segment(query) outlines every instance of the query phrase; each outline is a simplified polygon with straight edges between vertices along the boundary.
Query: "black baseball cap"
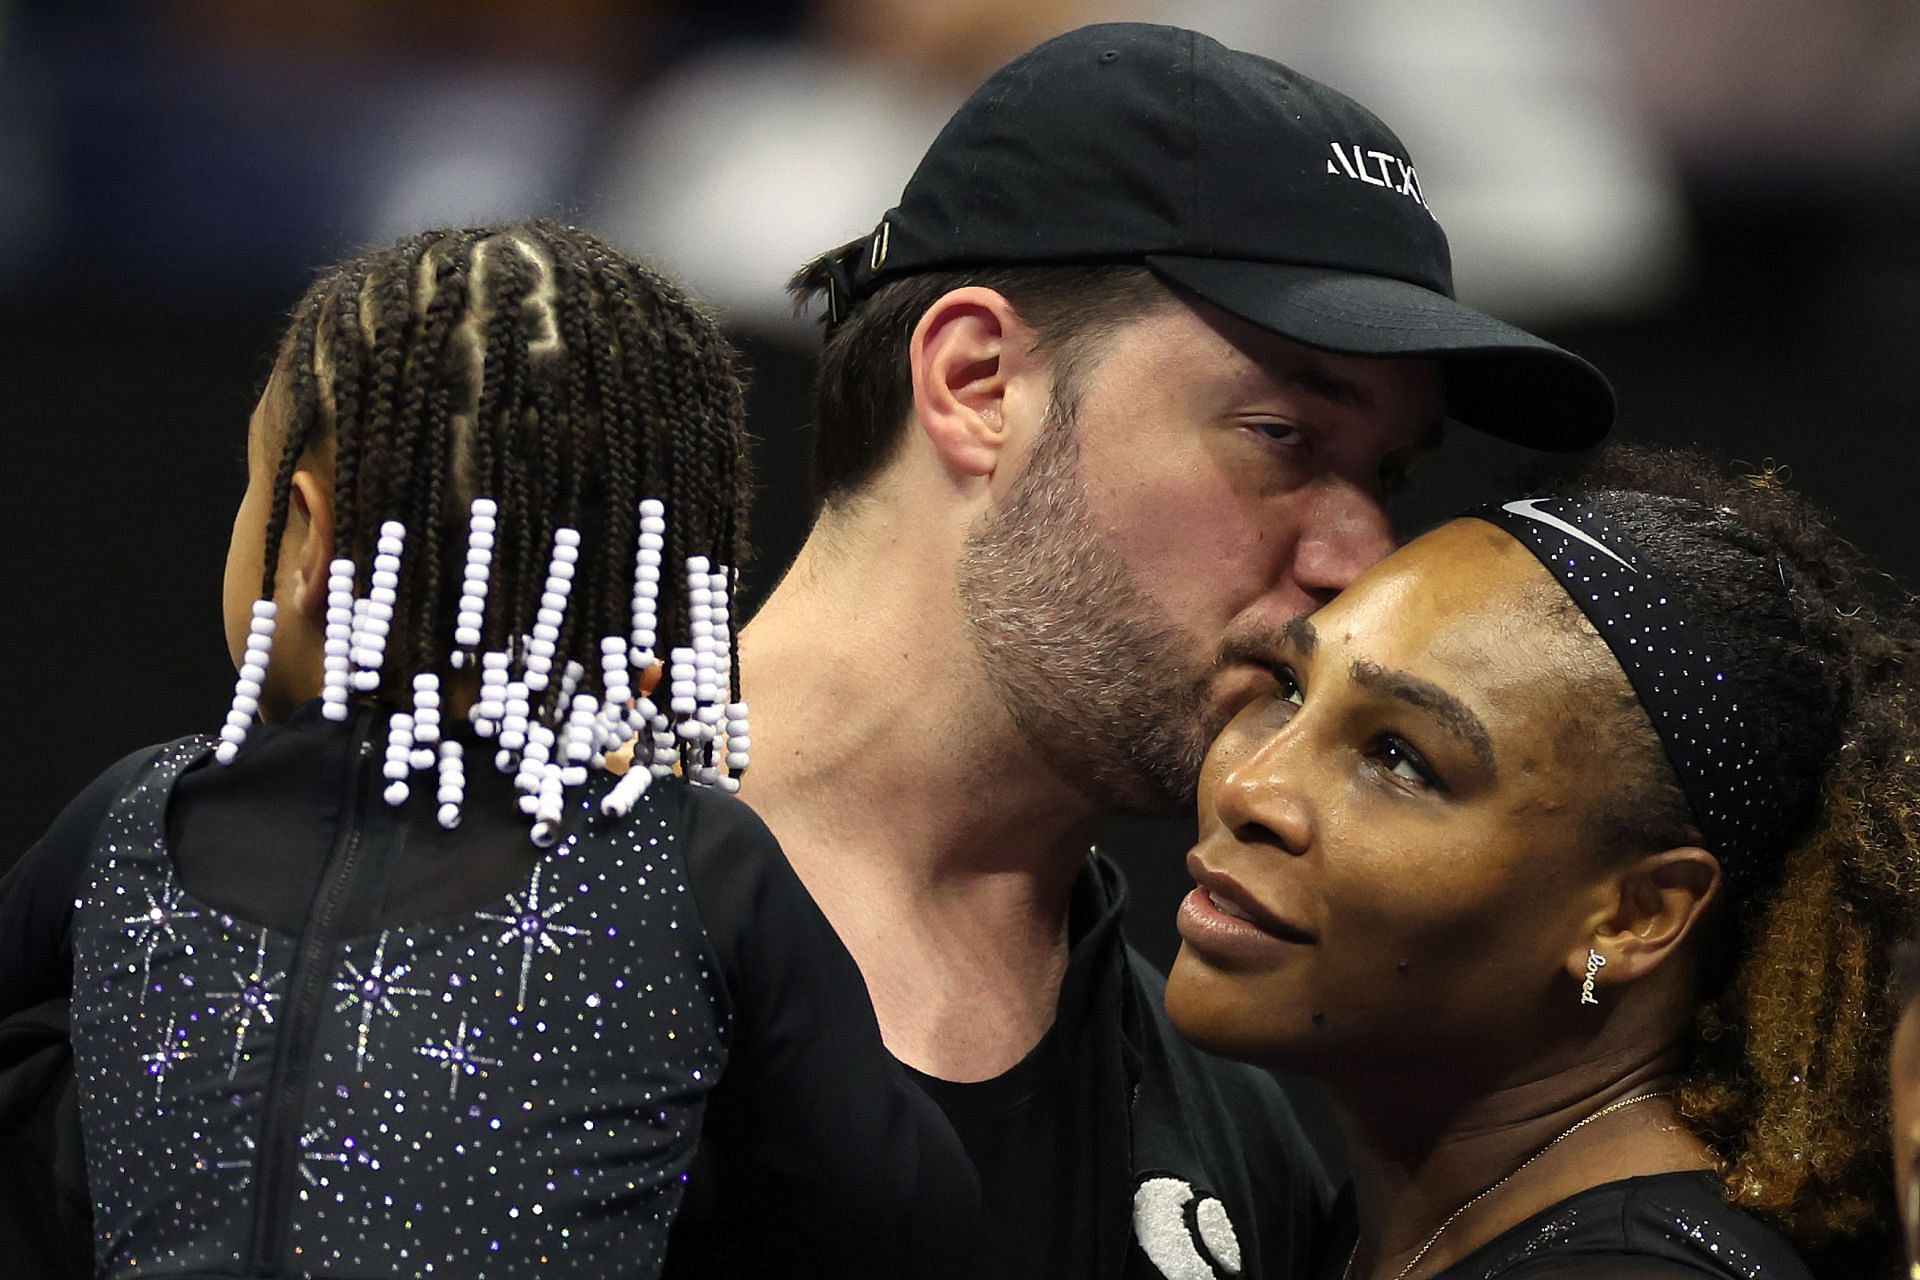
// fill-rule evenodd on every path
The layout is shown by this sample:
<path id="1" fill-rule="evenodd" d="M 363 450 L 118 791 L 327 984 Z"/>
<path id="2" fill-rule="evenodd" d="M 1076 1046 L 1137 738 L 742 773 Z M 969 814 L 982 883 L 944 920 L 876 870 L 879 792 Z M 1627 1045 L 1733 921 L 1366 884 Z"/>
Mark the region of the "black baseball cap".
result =
<path id="1" fill-rule="evenodd" d="M 1042 43 L 997 71 L 958 109 L 928 150 L 896 205 L 836 272 L 835 314 L 887 281 L 927 271 L 986 265 L 1142 261 L 1164 281 L 1263 328 L 1304 344 L 1342 354 L 1439 357 L 1444 365 L 1448 414 L 1460 422 L 1534 448 L 1570 451 L 1596 444 L 1613 424 L 1614 396 L 1605 376 L 1579 356 L 1454 301 L 1449 248 L 1404 146 L 1382 122 L 1352 99 L 1272 60 L 1233 50 L 1198 32 L 1160 25 L 1118 23 L 1087 26 Z"/>

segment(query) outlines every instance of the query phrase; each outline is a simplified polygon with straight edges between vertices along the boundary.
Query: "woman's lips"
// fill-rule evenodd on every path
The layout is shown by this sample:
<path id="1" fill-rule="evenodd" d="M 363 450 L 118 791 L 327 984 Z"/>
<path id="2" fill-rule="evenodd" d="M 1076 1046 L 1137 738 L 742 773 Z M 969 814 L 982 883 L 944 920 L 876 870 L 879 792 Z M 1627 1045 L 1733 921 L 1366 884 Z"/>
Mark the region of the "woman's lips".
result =
<path id="1" fill-rule="evenodd" d="M 1204 954 L 1222 958 L 1265 959 L 1297 946 L 1314 944 L 1314 934 L 1268 911 L 1230 876 L 1207 867 L 1196 855 L 1189 855 L 1189 868 L 1198 885 L 1180 905 L 1176 922 L 1183 939 Z"/>

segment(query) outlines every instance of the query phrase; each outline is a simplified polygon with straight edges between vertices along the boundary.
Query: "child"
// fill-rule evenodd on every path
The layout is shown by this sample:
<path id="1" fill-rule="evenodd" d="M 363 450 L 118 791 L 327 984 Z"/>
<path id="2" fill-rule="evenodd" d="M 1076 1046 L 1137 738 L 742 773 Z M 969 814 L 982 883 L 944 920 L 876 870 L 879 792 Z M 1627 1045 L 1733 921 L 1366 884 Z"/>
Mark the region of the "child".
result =
<path id="1" fill-rule="evenodd" d="M 649 1276 L 660 1273 L 709 1096 L 753 1122 L 728 1171 L 799 1273 L 924 1275 L 962 1266 L 973 1176 L 951 1131 L 883 1050 L 859 974 L 757 818 L 725 794 L 749 761 L 746 709 L 733 692 L 729 592 L 742 548 L 745 478 L 741 393 L 729 350 L 711 322 L 670 285 L 582 232 L 538 223 L 419 235 L 333 269 L 301 301 L 249 430 L 249 486 L 236 517 L 226 573 L 226 630 L 240 676 L 225 728 L 131 756 L 91 786 L 0 886 L 0 1017 L 68 992 L 98 1275 Z"/>

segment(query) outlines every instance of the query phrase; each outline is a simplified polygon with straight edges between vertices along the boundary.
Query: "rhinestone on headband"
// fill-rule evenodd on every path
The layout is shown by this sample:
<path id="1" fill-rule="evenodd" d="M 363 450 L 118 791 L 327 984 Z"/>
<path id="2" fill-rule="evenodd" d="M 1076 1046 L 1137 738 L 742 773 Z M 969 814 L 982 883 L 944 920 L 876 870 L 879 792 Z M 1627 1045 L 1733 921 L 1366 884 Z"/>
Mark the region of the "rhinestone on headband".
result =
<path id="1" fill-rule="evenodd" d="M 1718 854 L 1742 854 L 1778 843 L 1784 822 L 1778 790 L 1769 783 L 1743 714 L 1737 674 L 1723 669 L 1713 653 L 1697 645 L 1684 602 L 1616 529 L 1586 502 L 1573 497 L 1547 497 L 1488 504 L 1465 514 L 1498 526 L 1526 547 L 1552 574 L 1602 637 L 1633 687 L 1660 740 L 1707 845 Z"/>

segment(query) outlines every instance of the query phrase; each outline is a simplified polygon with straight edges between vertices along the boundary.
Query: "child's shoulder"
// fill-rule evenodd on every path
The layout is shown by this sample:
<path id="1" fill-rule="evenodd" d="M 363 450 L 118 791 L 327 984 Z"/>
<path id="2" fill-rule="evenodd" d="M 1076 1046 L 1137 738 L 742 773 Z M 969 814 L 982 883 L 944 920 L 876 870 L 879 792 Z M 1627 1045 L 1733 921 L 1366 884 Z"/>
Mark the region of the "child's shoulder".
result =
<path id="1" fill-rule="evenodd" d="M 96 776 L 60 813 L 35 849 L 53 843 L 75 850 L 81 858 L 92 845 L 94 835 L 116 803 L 137 785 L 155 765 L 177 760 L 184 762 L 210 746 L 212 739 L 204 735 L 191 735 L 138 749 L 127 754 Z"/>

